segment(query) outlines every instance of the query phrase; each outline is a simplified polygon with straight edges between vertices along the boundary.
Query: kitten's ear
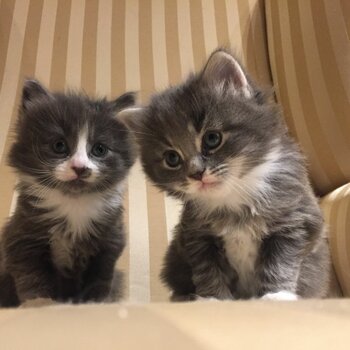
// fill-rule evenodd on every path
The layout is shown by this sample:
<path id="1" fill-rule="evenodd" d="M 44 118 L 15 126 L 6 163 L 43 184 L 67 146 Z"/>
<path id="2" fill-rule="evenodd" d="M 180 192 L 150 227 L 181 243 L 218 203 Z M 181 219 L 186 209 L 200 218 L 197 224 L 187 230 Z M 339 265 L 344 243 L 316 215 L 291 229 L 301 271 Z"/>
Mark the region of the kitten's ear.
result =
<path id="1" fill-rule="evenodd" d="M 143 116 L 144 108 L 140 107 L 134 107 L 132 108 L 127 108 L 121 111 L 117 114 L 116 118 L 121 122 L 129 129 L 133 131 L 136 131 L 140 129 L 141 125 L 141 121 Z"/>
<path id="2" fill-rule="evenodd" d="M 202 78 L 210 84 L 214 86 L 219 87 L 225 89 L 232 89 L 234 93 L 238 93 L 242 95 L 247 98 L 251 98 L 253 95 L 253 90 L 249 83 L 246 75 L 243 70 L 241 66 L 233 56 L 226 52 L 222 50 L 217 50 L 210 56 L 205 67 L 204 68 L 202 74 Z"/>
<path id="3" fill-rule="evenodd" d="M 136 99 L 136 93 L 134 92 L 128 92 L 118 97 L 118 98 L 111 102 L 112 104 L 112 106 L 115 112 L 119 112 L 125 109 L 134 105 L 135 105 Z"/>
<path id="4" fill-rule="evenodd" d="M 31 80 L 33 79 L 29 80 L 25 80 L 23 88 L 22 93 L 22 106 L 24 110 L 26 110 L 30 104 L 39 99 L 50 96 L 50 94 L 48 90 L 40 84 L 37 80 Z"/>

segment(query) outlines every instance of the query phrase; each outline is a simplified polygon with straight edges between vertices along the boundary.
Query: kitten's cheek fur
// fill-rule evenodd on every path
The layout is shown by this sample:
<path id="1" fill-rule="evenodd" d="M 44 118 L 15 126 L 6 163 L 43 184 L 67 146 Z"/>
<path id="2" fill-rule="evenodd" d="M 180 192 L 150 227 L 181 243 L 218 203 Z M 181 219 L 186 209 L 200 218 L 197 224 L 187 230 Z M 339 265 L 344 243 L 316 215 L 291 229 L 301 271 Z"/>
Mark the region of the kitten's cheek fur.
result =
<path id="1" fill-rule="evenodd" d="M 55 177 L 59 180 L 65 182 L 66 182 L 77 179 L 78 177 L 77 175 L 70 166 L 68 166 L 67 162 L 65 162 L 60 164 L 55 168 L 54 173 Z"/>

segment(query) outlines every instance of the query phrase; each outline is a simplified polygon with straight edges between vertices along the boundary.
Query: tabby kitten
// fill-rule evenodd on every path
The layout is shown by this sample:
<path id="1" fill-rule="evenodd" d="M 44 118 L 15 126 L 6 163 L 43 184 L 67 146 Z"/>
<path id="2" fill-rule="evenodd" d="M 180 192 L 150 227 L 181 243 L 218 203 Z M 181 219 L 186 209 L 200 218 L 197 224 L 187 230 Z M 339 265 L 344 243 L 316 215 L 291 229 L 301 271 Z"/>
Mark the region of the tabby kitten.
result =
<path id="1" fill-rule="evenodd" d="M 269 102 L 264 93 L 256 87 L 235 58 L 225 50 L 216 50 L 200 73 L 189 77 L 185 82 L 155 95 L 147 107 L 136 109 L 127 109 L 120 113 L 120 117 L 134 132 L 140 146 L 142 163 L 147 176 L 162 190 L 183 201 L 182 215 L 166 255 L 161 276 L 164 283 L 172 290 L 172 300 L 191 300 L 197 296 L 224 299 L 244 299 L 260 297 L 271 299 L 294 299 L 326 296 L 328 282 L 329 258 L 322 215 L 316 198 L 310 186 L 303 158 L 298 147 L 288 135 L 286 127 L 277 107 Z"/>
<path id="2" fill-rule="evenodd" d="M 51 93 L 35 80 L 27 80 L 24 85 L 21 105 L 16 130 L 16 138 L 9 154 L 9 163 L 18 175 L 18 201 L 16 211 L 5 226 L 1 240 L 2 266 L 0 273 L 0 305 L 6 306 L 15 305 L 30 299 L 39 297 L 72 302 L 101 301 L 110 297 L 115 263 L 124 248 L 124 229 L 122 221 L 122 198 L 126 176 L 135 159 L 129 131 L 116 118 L 117 112 L 134 104 L 134 93 L 127 93 L 112 101 L 92 99 L 82 94 L 68 93 Z"/>

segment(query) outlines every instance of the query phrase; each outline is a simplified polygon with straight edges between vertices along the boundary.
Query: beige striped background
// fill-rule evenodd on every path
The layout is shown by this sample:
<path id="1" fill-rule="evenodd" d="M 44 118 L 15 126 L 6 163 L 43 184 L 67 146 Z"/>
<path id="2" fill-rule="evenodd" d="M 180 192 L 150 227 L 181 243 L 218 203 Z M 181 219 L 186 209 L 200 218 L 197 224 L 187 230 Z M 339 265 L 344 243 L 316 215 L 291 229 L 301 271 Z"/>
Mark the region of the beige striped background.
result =
<path id="1" fill-rule="evenodd" d="M 333 264 L 335 272 L 344 296 L 350 297 L 350 234 L 349 236 L 350 228 L 350 184 L 347 184 L 330 193 L 322 200 L 321 205 L 324 212 L 325 218 L 329 226 L 329 242 L 332 255 Z"/>
<path id="2" fill-rule="evenodd" d="M 266 7 L 268 39 L 272 74 L 278 100 L 282 103 L 286 119 L 293 135 L 297 137 L 309 158 L 312 179 L 320 194 L 324 194 L 350 181 L 350 42 L 350 0 L 266 0 Z"/>
<path id="3" fill-rule="evenodd" d="M 140 90 L 141 101 L 146 101 L 151 93 L 178 82 L 192 70 L 200 68 L 211 51 L 218 46 L 230 46 L 242 57 L 252 75 L 263 84 L 270 85 L 266 41 L 263 0 L 115 0 L 0 0 L 0 205 L 0 226 L 4 221 L 14 203 L 13 188 L 16 180 L 6 164 L 6 155 L 11 142 L 10 131 L 15 118 L 23 77 L 34 76 L 53 89 L 64 89 L 68 87 L 82 88 L 90 94 L 116 96 L 127 90 Z M 161 261 L 178 214 L 178 205 L 161 194 L 143 178 L 139 163 L 135 165 L 129 180 L 129 187 L 126 199 L 126 222 L 129 232 L 129 244 L 118 264 L 126 273 L 126 299 L 139 302 L 158 301 L 167 299 L 167 292 L 160 284 L 158 277 Z"/>

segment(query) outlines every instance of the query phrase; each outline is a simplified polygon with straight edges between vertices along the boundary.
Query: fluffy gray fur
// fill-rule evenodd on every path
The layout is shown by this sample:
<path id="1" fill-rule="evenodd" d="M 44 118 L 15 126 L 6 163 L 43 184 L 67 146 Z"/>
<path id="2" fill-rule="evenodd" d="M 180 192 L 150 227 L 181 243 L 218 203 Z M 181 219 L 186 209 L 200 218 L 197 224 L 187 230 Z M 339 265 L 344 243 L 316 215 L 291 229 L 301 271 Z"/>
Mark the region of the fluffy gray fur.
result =
<path id="1" fill-rule="evenodd" d="M 120 115 L 125 124 L 134 131 L 141 153 L 141 158 L 145 173 L 160 189 L 184 202 L 181 218 L 165 257 L 161 279 L 172 290 L 172 300 L 190 300 L 197 296 L 224 299 L 243 299 L 261 297 L 271 299 L 325 297 L 328 289 L 329 257 L 322 214 L 309 182 L 304 160 L 299 148 L 289 135 L 285 124 L 277 106 L 269 101 L 261 89 L 256 87 L 237 60 L 229 52 L 218 50 L 212 54 L 203 70 L 198 74 L 192 75 L 183 83 L 155 95 L 148 106 L 123 111 Z"/>
<path id="2" fill-rule="evenodd" d="M 0 256 L 0 306 L 14 306 L 29 299 L 38 297 L 77 302 L 110 300 L 121 293 L 121 274 L 114 270 L 115 263 L 122 251 L 125 243 L 122 215 L 123 184 L 135 158 L 129 131 L 115 118 L 119 111 L 134 104 L 134 95 L 128 92 L 112 102 L 102 99 L 92 99 L 82 94 L 49 92 L 38 81 L 28 80 L 24 85 L 15 141 L 9 153 L 9 163 L 18 175 L 18 200 L 15 212 L 3 229 L 1 243 Z"/>

